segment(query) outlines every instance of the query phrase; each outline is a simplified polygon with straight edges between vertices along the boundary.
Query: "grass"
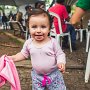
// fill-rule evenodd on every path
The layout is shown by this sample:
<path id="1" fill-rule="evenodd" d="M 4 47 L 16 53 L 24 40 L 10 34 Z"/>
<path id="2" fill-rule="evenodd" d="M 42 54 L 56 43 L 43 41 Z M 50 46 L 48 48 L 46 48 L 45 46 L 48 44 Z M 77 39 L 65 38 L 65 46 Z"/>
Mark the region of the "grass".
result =
<path id="1" fill-rule="evenodd" d="M 18 45 L 23 45 L 23 42 L 21 42 L 16 38 L 9 37 L 9 40 L 17 44 Z"/>
<path id="2" fill-rule="evenodd" d="M 20 38 L 18 38 L 17 36 L 14 36 L 13 34 L 7 31 L 0 31 L 0 35 L 2 35 L 2 36 L 5 35 L 6 36 L 6 41 L 4 40 L 5 42 L 9 42 L 9 41 L 18 45 L 23 45 L 24 41 L 23 42 L 21 41 L 22 39 L 20 40 Z M 4 39 L 5 39 L 5 38 Z"/>

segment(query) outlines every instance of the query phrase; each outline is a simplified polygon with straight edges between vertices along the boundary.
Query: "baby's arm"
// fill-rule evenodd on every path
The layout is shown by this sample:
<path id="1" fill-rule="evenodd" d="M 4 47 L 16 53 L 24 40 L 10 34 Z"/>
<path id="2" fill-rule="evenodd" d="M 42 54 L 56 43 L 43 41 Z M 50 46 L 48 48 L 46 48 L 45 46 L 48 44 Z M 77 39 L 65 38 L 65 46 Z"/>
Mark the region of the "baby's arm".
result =
<path id="1" fill-rule="evenodd" d="M 14 62 L 20 61 L 25 59 L 24 55 L 20 52 L 15 55 L 9 56 Z"/>
<path id="2" fill-rule="evenodd" d="M 66 58 L 66 56 L 64 52 L 62 50 L 58 42 L 55 40 L 53 44 L 54 45 L 54 49 L 53 47 L 55 54 L 56 57 L 55 57 L 57 61 L 57 66 L 60 71 L 64 73 L 65 71 Z"/>
<path id="3" fill-rule="evenodd" d="M 64 73 L 65 71 L 66 58 L 66 55 L 65 54 L 60 47 L 59 45 L 59 48 L 56 49 L 56 53 L 57 65 L 59 70 Z"/>

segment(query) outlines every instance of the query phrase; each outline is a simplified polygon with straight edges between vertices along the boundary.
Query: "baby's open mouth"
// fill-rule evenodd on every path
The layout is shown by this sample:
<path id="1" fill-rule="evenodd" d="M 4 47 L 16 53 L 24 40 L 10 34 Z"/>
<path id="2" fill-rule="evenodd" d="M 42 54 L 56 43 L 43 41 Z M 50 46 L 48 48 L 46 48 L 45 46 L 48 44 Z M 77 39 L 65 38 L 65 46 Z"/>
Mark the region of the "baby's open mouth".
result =
<path id="1" fill-rule="evenodd" d="M 41 35 L 34 35 L 37 36 L 43 36 Z"/>

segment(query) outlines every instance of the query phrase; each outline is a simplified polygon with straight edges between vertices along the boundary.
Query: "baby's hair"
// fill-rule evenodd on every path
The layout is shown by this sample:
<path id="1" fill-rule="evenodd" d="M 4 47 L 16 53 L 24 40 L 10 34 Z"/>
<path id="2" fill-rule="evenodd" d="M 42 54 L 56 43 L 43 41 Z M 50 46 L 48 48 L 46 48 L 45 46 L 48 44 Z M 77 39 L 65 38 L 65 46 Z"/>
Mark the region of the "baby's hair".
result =
<path id="1" fill-rule="evenodd" d="M 32 10 L 29 15 L 29 19 L 32 15 L 38 15 L 43 14 L 47 15 L 47 16 L 49 20 L 50 28 L 51 30 L 53 20 L 50 15 L 49 12 L 44 10 L 40 8 L 36 8 L 32 9 Z"/>

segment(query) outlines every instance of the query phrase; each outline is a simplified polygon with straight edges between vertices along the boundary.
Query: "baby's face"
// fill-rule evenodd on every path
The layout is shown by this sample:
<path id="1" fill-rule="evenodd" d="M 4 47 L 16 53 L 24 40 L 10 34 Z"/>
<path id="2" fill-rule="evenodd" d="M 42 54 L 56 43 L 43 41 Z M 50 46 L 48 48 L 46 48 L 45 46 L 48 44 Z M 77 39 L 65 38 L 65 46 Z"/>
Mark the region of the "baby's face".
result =
<path id="1" fill-rule="evenodd" d="M 48 16 L 44 15 L 46 14 L 41 14 L 39 15 L 35 15 L 34 17 L 34 15 L 30 17 L 29 22 L 29 30 L 32 37 L 37 41 L 42 41 L 47 39 L 48 37 L 48 33 L 50 32 L 49 28 L 50 30 L 50 25 L 49 21 Z"/>

